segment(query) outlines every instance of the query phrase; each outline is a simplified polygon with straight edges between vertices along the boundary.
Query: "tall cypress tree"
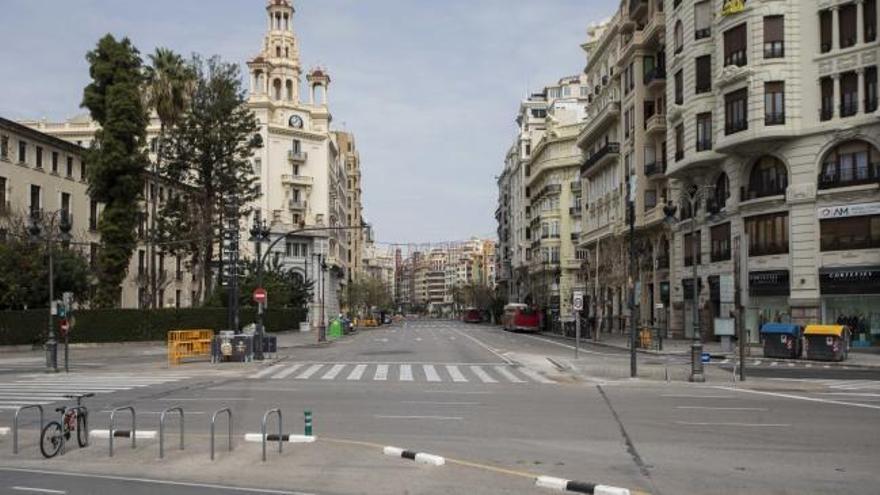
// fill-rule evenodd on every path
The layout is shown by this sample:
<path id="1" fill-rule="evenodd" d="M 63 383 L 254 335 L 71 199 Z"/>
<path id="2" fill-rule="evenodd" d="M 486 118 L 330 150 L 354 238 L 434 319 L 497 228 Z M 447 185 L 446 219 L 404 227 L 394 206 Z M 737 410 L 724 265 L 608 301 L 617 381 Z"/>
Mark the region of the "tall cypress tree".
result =
<path id="1" fill-rule="evenodd" d="M 143 102 L 142 90 L 144 78 L 141 59 L 138 51 L 126 37 L 119 42 L 109 34 L 100 39 L 95 49 L 87 54 L 92 82 L 85 88 L 82 106 L 88 108 L 92 117 L 101 127 L 87 156 L 90 167 L 88 171 L 89 189 L 91 197 L 105 205 L 97 226 L 101 239 L 97 270 L 98 287 L 94 304 L 99 307 L 118 307 L 120 300 L 120 287 L 126 275 L 130 258 L 137 244 L 136 229 L 141 217 L 139 203 L 143 196 L 143 179 L 148 163 L 145 146 L 148 118 Z"/>

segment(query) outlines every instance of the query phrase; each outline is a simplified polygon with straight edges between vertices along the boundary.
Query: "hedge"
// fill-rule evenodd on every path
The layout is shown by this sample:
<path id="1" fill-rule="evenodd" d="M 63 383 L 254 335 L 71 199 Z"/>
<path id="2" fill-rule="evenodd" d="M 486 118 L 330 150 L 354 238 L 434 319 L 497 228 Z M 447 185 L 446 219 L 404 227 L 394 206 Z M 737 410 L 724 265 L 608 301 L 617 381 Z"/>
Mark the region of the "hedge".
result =
<path id="1" fill-rule="evenodd" d="M 219 330 L 227 328 L 227 310 L 223 308 L 177 308 L 171 309 L 142 310 L 134 309 L 80 310 L 75 312 L 75 326 L 69 335 L 72 343 L 120 342 L 165 340 L 167 331 L 177 329 L 206 329 Z M 46 309 L 21 311 L 0 311 L 0 345 L 23 345 L 40 344 L 45 340 L 48 329 L 48 315 Z M 268 331 L 296 330 L 305 318 L 305 309 L 268 309 L 264 319 Z M 241 313 L 241 324 L 250 323 L 255 316 L 245 308 Z"/>

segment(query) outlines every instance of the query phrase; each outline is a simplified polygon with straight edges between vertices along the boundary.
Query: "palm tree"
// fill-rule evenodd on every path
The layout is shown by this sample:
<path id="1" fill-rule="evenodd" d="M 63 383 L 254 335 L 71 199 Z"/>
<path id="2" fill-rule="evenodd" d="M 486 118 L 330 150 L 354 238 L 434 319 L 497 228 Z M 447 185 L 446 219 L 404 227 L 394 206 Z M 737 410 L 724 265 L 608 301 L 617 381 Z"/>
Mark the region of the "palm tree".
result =
<path id="1" fill-rule="evenodd" d="M 157 114 L 160 124 L 160 130 L 157 138 L 156 157 L 153 163 L 153 178 L 158 177 L 161 169 L 161 162 L 166 131 L 178 123 L 187 110 L 196 80 L 196 74 L 188 63 L 178 54 L 169 49 L 158 47 L 154 54 L 149 55 L 151 65 L 146 67 L 145 88 L 146 107 Z M 150 220 L 150 306 L 155 308 L 157 291 L 156 260 L 156 244 L 155 239 L 157 202 L 154 196 L 150 200 L 151 207 Z"/>

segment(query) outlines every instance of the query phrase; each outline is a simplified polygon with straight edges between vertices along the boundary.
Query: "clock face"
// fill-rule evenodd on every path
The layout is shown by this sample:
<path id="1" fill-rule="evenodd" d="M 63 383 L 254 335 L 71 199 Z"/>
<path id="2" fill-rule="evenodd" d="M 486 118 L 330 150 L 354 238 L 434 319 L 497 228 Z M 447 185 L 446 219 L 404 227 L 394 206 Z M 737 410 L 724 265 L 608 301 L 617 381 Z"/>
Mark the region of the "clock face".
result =
<path id="1" fill-rule="evenodd" d="M 303 121 L 301 117 L 297 115 L 292 115 L 289 119 L 289 124 L 291 127 L 299 129 L 303 127 Z"/>

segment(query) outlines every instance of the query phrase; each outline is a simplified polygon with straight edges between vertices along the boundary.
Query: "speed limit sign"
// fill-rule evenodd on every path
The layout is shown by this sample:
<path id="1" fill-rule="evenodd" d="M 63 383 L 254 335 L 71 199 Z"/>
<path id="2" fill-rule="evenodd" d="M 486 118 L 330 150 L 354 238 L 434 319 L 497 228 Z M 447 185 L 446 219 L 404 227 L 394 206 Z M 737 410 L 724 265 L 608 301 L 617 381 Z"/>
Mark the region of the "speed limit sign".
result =
<path id="1" fill-rule="evenodd" d="M 577 291 L 573 293 L 573 308 L 575 311 L 579 311 L 583 310 L 583 292 Z"/>

